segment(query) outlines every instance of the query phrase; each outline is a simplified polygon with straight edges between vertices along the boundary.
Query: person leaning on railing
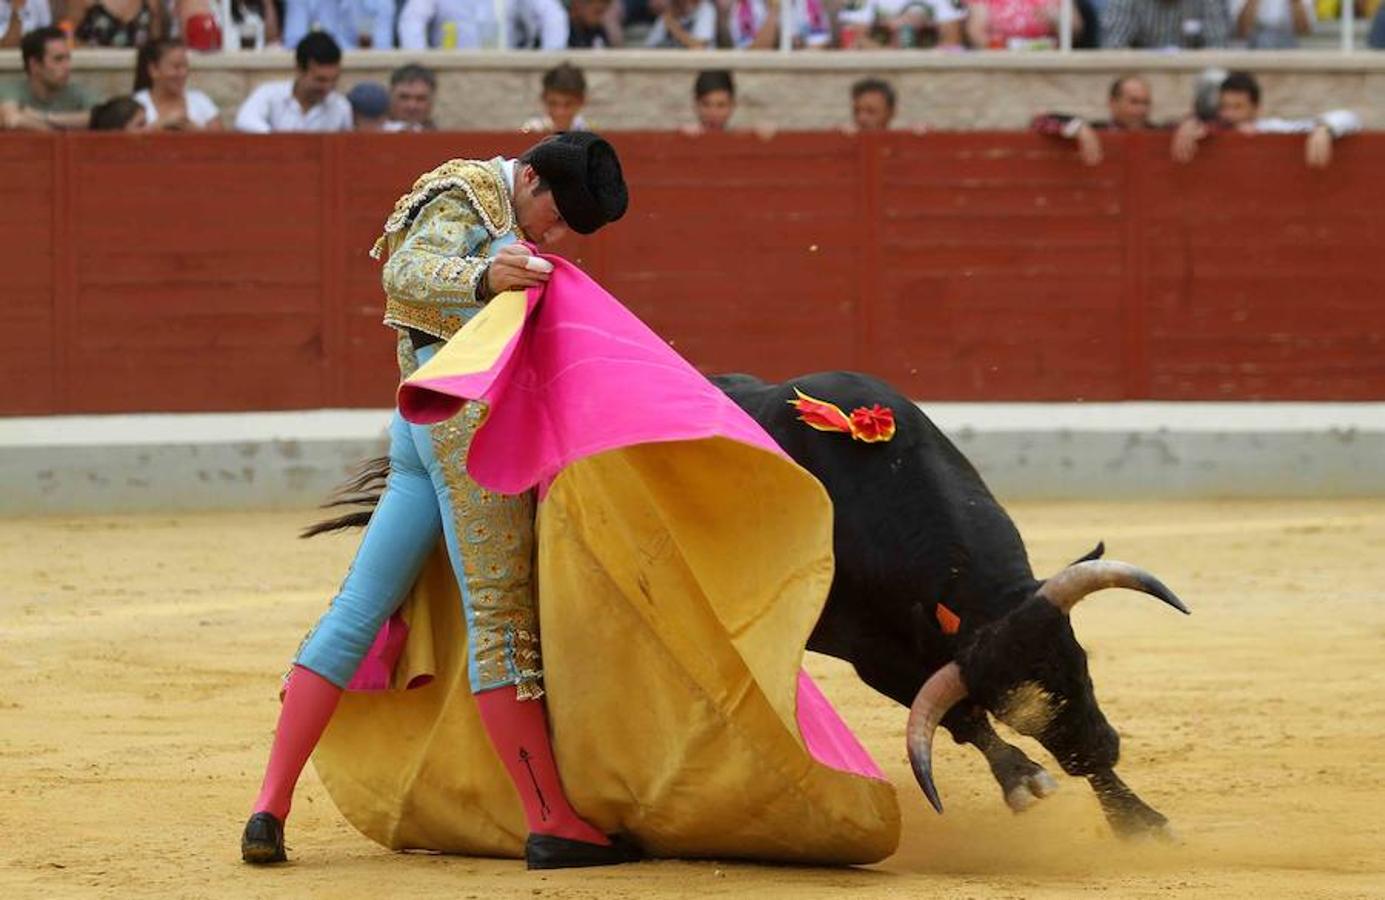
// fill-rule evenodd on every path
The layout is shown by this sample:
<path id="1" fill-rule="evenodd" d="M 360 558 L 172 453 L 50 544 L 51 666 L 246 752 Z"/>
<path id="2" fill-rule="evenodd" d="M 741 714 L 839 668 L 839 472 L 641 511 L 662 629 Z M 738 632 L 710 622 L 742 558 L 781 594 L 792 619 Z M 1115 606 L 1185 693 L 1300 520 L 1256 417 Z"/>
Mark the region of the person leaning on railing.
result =
<path id="1" fill-rule="evenodd" d="M 1296 119 L 1260 117 L 1261 88 L 1254 76 L 1246 72 L 1231 72 L 1221 84 L 1217 119 L 1210 123 L 1192 117 L 1180 124 L 1175 132 L 1170 153 L 1176 162 L 1187 164 L 1195 158 L 1200 141 L 1216 133 L 1238 132 L 1245 134 L 1308 134 L 1305 144 L 1305 162 L 1309 167 L 1324 168 L 1331 164 L 1335 139 L 1361 131 L 1361 120 L 1355 112 L 1343 109 L 1331 110 L 1316 117 Z"/>
<path id="2" fill-rule="evenodd" d="M 1079 116 L 1055 112 L 1041 114 L 1032 120 L 1031 129 L 1038 133 L 1074 141 L 1080 159 L 1087 165 L 1095 166 L 1103 162 L 1104 152 L 1098 131 L 1134 131 L 1165 127 L 1158 125 L 1151 119 L 1152 103 L 1152 92 L 1148 83 L 1140 76 L 1124 75 L 1113 80 L 1108 93 L 1108 119 L 1088 121 Z"/>

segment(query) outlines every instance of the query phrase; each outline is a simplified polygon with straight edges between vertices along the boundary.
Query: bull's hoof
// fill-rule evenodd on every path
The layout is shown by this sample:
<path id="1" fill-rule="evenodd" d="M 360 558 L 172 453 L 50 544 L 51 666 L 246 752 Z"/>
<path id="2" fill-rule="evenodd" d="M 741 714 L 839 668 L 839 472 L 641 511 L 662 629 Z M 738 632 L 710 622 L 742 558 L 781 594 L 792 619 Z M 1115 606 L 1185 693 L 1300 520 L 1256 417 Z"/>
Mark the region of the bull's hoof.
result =
<path id="1" fill-rule="evenodd" d="M 1137 839 L 1173 840 L 1173 834 L 1166 817 L 1136 798 L 1134 803 L 1125 803 L 1116 808 L 1106 810 L 1108 821 L 1114 832 L 1122 838 Z"/>
<path id="2" fill-rule="evenodd" d="M 1025 776 L 1016 784 L 1008 789 L 1005 794 L 1005 803 L 1016 813 L 1021 813 L 1029 809 L 1041 800 L 1051 795 L 1058 790 L 1059 783 L 1041 767 L 1034 772 Z"/>

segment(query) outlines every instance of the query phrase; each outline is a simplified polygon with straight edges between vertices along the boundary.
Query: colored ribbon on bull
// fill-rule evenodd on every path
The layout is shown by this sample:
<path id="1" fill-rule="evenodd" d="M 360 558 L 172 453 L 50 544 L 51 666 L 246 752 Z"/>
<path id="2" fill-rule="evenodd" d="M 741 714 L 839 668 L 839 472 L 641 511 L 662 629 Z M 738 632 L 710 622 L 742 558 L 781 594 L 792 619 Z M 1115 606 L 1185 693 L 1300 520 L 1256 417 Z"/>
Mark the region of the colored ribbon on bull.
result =
<path id="1" fill-rule="evenodd" d="M 869 443 L 890 441 L 894 435 L 896 428 L 892 409 L 876 404 L 870 407 L 856 407 L 849 416 L 834 404 L 812 397 L 795 388 L 796 400 L 788 401 L 799 414 L 799 420 L 815 430 L 850 434 L 853 439 Z"/>

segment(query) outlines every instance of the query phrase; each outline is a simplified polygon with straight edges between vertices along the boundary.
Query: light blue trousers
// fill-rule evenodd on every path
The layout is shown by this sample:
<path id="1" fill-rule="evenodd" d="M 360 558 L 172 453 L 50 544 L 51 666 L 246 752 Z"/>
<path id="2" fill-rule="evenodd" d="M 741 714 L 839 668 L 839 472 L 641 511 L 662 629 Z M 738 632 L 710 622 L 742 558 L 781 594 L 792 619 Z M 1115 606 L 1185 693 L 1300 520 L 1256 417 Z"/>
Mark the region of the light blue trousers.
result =
<path id="1" fill-rule="evenodd" d="M 537 696 L 540 671 L 536 618 L 532 592 L 533 505 L 532 496 L 509 497 L 487 493 L 464 475 L 464 459 L 475 417 L 464 413 L 448 422 L 430 426 L 410 425 L 396 410 L 390 424 L 390 470 L 385 488 L 346 577 L 330 607 L 304 641 L 295 661 L 344 689 L 350 681 L 385 620 L 398 608 L 442 534 L 458 581 L 468 633 L 469 681 L 476 692 L 508 685 L 519 685 L 521 696 Z M 418 350 L 419 364 L 427 360 L 441 344 Z"/>

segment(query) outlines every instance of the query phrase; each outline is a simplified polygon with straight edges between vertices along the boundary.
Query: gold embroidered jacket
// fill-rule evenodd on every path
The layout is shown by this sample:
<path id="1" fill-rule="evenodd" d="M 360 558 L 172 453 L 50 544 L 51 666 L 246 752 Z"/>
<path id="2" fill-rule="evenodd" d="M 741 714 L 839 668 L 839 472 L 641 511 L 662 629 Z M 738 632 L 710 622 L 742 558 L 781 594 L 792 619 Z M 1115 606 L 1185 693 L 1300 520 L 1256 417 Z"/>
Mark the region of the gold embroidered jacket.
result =
<path id="1" fill-rule="evenodd" d="M 500 157 L 486 161 L 452 160 L 421 176 L 398 201 L 371 253 L 376 259 L 385 251 L 389 253 L 382 277 L 386 299 L 385 324 L 398 328 L 411 328 L 448 340 L 481 306 L 475 291 L 491 256 L 507 244 L 522 238 L 514 212 Z"/>

